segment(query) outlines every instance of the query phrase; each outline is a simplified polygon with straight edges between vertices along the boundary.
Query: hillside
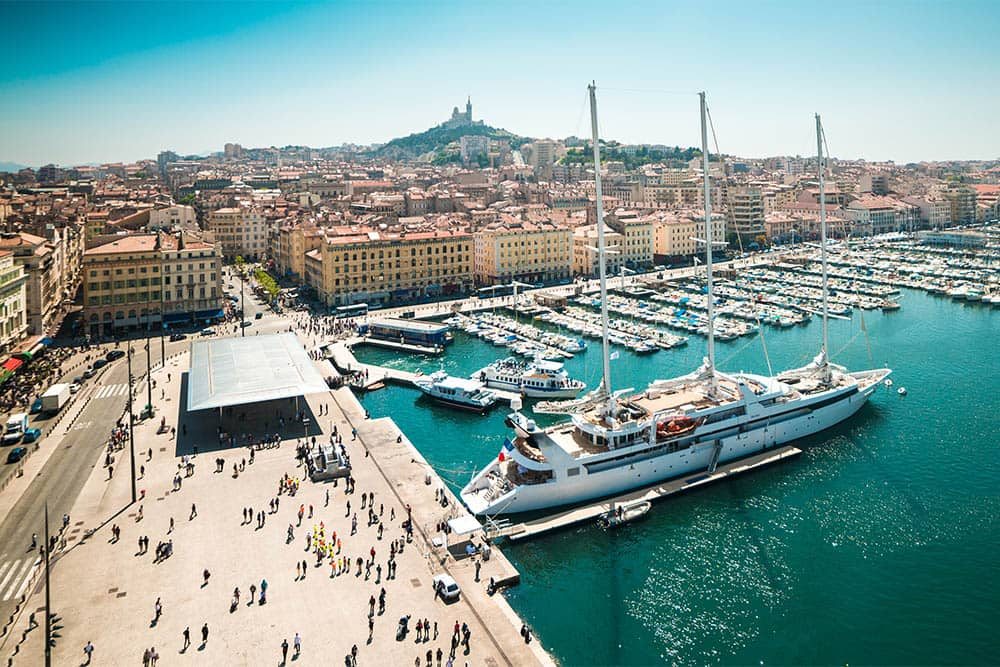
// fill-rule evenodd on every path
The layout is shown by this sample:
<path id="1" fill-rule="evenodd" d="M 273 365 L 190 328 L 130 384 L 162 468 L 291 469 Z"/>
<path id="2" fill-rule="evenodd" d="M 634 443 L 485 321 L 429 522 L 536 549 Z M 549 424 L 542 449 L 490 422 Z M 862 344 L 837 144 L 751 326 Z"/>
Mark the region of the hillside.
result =
<path id="1" fill-rule="evenodd" d="M 487 136 L 492 139 L 509 141 L 514 148 L 518 147 L 529 141 L 529 138 L 521 137 L 503 129 L 482 125 L 472 125 L 463 127 L 447 128 L 439 126 L 404 137 L 393 139 L 371 153 L 373 157 L 386 158 L 396 160 L 414 160 L 425 156 L 438 162 L 447 161 L 446 147 L 453 142 L 458 142 L 462 136 Z"/>

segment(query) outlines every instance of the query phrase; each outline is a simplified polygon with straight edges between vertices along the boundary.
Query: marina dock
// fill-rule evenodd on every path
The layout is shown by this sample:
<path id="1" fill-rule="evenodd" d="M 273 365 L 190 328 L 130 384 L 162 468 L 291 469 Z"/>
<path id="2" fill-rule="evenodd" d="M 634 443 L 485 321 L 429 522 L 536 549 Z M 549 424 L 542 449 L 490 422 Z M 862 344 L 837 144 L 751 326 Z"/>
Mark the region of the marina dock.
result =
<path id="1" fill-rule="evenodd" d="M 387 383 L 393 383 L 408 386 L 412 386 L 415 380 L 422 375 L 417 373 L 396 368 L 392 368 L 362 363 L 357 360 L 352 350 L 353 345 L 361 344 L 365 340 L 356 337 L 327 344 L 321 347 L 324 354 L 338 372 L 347 373 L 358 371 L 368 376 L 353 385 L 367 391 L 379 389 Z M 490 391 L 509 403 L 520 395 L 515 392 L 491 388 Z"/>
<path id="2" fill-rule="evenodd" d="M 577 507 L 555 514 L 521 523 L 498 527 L 491 535 L 504 536 L 514 541 L 535 537 L 547 532 L 564 528 L 586 521 L 593 521 L 600 515 L 618 506 L 645 501 L 654 501 L 773 464 L 801 454 L 801 450 L 792 446 L 786 446 L 717 466 L 715 473 L 699 472 L 661 483 L 593 504 Z"/>

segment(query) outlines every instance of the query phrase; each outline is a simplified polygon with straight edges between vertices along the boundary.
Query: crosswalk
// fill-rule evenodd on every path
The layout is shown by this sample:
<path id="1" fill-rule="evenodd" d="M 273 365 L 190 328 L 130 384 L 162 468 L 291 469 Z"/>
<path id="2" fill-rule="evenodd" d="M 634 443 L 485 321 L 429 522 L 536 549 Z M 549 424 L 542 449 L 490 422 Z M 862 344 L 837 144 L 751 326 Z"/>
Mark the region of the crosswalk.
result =
<path id="1" fill-rule="evenodd" d="M 3 562 L 0 566 L 0 601 L 16 600 L 26 593 L 34 575 L 40 566 L 40 560 L 35 553 L 24 558 Z"/>
<path id="2" fill-rule="evenodd" d="M 128 384 L 114 384 L 112 385 L 107 385 L 100 387 L 92 398 L 96 399 L 126 395 L 128 391 Z"/>

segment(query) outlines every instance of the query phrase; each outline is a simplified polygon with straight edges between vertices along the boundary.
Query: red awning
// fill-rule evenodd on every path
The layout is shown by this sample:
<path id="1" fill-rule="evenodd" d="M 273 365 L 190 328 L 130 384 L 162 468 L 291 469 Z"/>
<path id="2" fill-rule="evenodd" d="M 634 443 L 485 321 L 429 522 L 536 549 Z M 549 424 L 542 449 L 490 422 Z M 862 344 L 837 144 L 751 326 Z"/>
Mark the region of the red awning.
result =
<path id="1" fill-rule="evenodd" d="M 21 359 L 13 358 L 9 358 L 1 367 L 6 370 L 11 372 L 15 371 L 19 368 L 25 364 Z"/>

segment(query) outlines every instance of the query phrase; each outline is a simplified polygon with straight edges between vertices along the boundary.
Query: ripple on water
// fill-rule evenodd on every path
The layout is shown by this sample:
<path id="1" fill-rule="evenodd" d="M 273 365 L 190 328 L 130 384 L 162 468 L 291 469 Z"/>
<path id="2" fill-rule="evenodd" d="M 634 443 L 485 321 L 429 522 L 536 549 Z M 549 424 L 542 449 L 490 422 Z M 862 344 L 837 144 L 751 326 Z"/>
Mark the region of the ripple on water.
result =
<path id="1" fill-rule="evenodd" d="M 756 620 L 761 610 L 780 610 L 782 602 L 794 587 L 793 577 L 782 556 L 784 545 L 781 532 L 769 532 L 758 523 L 757 513 L 769 514 L 777 510 L 777 499 L 755 498 L 750 516 L 739 517 L 721 507 L 702 513 L 673 540 L 657 547 L 647 578 L 626 605 L 629 614 L 646 628 L 655 639 L 663 658 L 672 663 L 702 663 L 719 660 L 737 651 L 759 635 L 759 627 Z"/>

